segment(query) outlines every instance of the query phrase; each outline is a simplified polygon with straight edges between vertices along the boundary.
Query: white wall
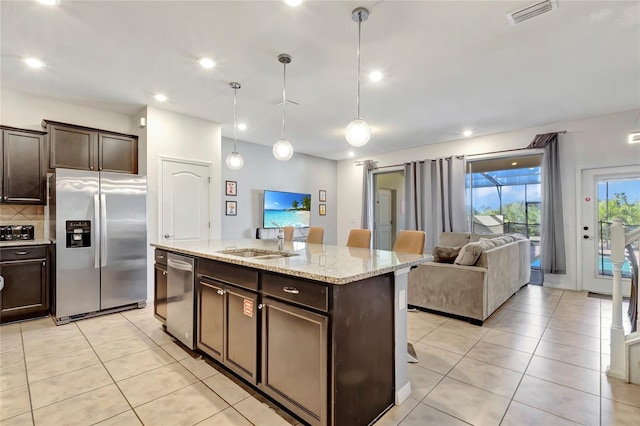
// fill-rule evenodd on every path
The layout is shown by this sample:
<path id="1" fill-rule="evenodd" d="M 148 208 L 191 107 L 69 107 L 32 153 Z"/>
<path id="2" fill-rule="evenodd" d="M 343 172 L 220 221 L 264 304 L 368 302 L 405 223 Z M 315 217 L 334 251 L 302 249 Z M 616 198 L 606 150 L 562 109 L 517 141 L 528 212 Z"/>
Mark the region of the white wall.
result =
<path id="1" fill-rule="evenodd" d="M 160 157 L 165 157 L 211 163 L 212 169 L 210 192 L 210 206 L 211 238 L 220 239 L 222 234 L 221 223 L 221 200 L 222 196 L 221 163 L 221 132 L 219 124 L 201 119 L 153 107 L 148 106 L 131 119 L 133 123 L 137 123 L 140 117 L 146 117 L 146 129 L 138 131 L 142 134 L 146 132 L 143 149 L 146 154 L 147 196 L 147 228 L 148 242 L 153 243 L 159 241 L 159 233 L 158 194 L 160 182 L 158 166 Z M 153 296 L 153 249 L 149 246 L 148 263 L 148 298 Z"/>
<path id="2" fill-rule="evenodd" d="M 561 160 L 563 165 L 562 174 L 563 205 L 565 220 L 565 238 L 567 261 L 567 275 L 555 275 L 545 274 L 545 285 L 561 288 L 572 289 L 582 288 L 577 281 L 579 232 L 582 225 L 578 217 L 580 211 L 576 201 L 579 197 L 578 175 L 581 168 L 630 165 L 640 163 L 640 144 L 631 145 L 627 144 L 627 136 L 637 122 L 639 110 L 628 111 L 572 121 L 562 122 L 499 134 L 435 144 L 389 153 L 367 156 L 366 159 L 378 161 L 378 166 L 391 165 L 411 161 L 461 154 L 471 155 L 494 151 L 516 149 L 526 147 L 536 134 L 567 130 L 566 134 L 560 135 L 559 142 Z M 338 163 L 338 180 L 340 184 L 338 192 L 338 244 L 345 244 L 349 229 L 359 225 L 361 206 L 362 168 L 355 165 L 355 160 L 345 160 Z"/>
<path id="3" fill-rule="evenodd" d="M 43 119 L 56 121 L 128 134 L 132 134 L 131 118 L 126 115 L 58 101 L 51 99 L 26 94 L 6 89 L 2 89 L 1 94 L 0 123 L 4 125 L 33 130 L 42 130 L 41 123 Z"/>
<path id="4" fill-rule="evenodd" d="M 226 196 L 222 193 L 223 200 L 221 204 L 222 220 L 222 239 L 255 238 L 256 228 L 262 227 L 262 213 L 263 193 L 264 189 L 292 192 L 311 193 L 311 226 L 319 226 L 324 228 L 324 243 L 329 244 L 336 244 L 337 208 L 337 162 L 297 153 L 288 161 L 284 162 L 277 160 L 272 156 L 272 147 L 238 141 L 237 149 L 244 159 L 244 167 L 236 171 L 228 169 L 225 164 L 222 170 L 222 180 L 237 181 L 237 196 Z M 222 138 L 222 162 L 233 151 L 233 139 Z M 237 216 L 224 216 L 224 205 L 226 200 L 237 201 Z M 326 216 L 320 216 L 318 210 L 320 189 L 327 191 Z"/>

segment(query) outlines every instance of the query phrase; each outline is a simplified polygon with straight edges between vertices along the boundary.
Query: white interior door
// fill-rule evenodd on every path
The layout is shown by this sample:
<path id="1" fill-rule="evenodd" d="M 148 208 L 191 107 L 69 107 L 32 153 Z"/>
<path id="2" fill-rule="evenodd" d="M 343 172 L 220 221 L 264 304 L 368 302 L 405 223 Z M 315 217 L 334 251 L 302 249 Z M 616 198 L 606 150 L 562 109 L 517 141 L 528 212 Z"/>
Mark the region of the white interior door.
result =
<path id="1" fill-rule="evenodd" d="M 392 191 L 388 189 L 379 189 L 376 194 L 375 225 L 375 248 L 382 250 L 391 250 L 393 242 L 393 234 L 392 211 L 393 207 L 392 198 Z"/>
<path id="2" fill-rule="evenodd" d="M 161 233 L 159 237 L 159 242 L 166 239 L 179 240 L 190 240 L 209 239 L 210 233 L 210 203 L 209 198 L 210 176 L 210 166 L 206 164 L 167 159 L 161 159 L 160 210 L 162 216 L 159 221 L 161 225 Z"/>
<path id="3" fill-rule="evenodd" d="M 606 216 L 602 217 L 606 200 L 615 198 L 615 194 L 605 195 L 605 190 L 612 187 L 611 192 L 624 192 L 631 202 L 640 195 L 640 166 L 626 166 L 609 168 L 583 169 L 581 173 L 581 180 L 582 186 L 580 206 L 582 220 L 579 231 L 581 251 L 580 262 L 582 289 L 603 294 L 612 294 L 612 283 L 610 255 L 610 242 L 608 238 L 608 225 L 600 222 L 606 220 Z M 630 280 L 623 278 L 623 296 L 629 296 L 630 290 Z"/>

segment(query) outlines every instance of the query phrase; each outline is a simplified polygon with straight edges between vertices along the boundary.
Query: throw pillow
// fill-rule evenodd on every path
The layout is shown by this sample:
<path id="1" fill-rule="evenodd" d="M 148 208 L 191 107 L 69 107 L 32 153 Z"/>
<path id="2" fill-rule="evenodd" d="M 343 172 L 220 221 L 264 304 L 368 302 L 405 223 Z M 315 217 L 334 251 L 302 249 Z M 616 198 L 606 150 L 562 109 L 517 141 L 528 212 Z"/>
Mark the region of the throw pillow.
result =
<path id="1" fill-rule="evenodd" d="M 435 246 L 432 253 L 435 262 L 444 263 L 448 263 L 453 264 L 459 253 L 462 247 L 449 247 Z"/>
<path id="2" fill-rule="evenodd" d="M 462 247 L 459 253 L 454 262 L 455 264 L 464 265 L 473 265 L 484 250 L 483 246 L 481 242 L 472 242 L 474 243 L 469 243 Z"/>

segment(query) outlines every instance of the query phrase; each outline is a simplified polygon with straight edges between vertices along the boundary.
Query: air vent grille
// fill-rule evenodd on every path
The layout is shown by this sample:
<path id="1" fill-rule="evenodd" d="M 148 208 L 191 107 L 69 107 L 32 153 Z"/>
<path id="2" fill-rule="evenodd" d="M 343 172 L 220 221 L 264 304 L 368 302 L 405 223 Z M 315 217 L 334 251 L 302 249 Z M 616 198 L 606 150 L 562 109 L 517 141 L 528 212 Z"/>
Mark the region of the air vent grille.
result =
<path id="1" fill-rule="evenodd" d="M 640 143 L 640 130 L 629 133 L 628 142 L 629 143 L 631 144 L 636 143 Z"/>
<path id="2" fill-rule="evenodd" d="M 557 4 L 556 0 L 546 0 L 539 2 L 521 9 L 511 12 L 507 14 L 507 18 L 510 24 L 515 25 L 555 9 L 557 8 Z"/>

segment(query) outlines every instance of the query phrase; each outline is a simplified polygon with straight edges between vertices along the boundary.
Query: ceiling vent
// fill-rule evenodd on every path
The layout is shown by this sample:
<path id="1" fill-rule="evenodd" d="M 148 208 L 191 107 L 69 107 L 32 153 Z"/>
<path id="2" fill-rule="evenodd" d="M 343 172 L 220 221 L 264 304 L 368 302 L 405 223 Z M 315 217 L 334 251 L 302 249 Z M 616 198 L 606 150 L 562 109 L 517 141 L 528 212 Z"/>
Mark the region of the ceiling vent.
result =
<path id="1" fill-rule="evenodd" d="M 628 143 L 632 144 L 635 143 L 640 143 L 640 130 L 639 130 L 637 131 L 636 131 L 629 133 L 628 139 Z"/>
<path id="2" fill-rule="evenodd" d="M 556 0 L 545 0 L 528 6 L 509 13 L 507 14 L 507 18 L 510 24 L 514 25 L 518 24 L 542 14 L 548 12 L 557 8 L 557 4 Z"/>

